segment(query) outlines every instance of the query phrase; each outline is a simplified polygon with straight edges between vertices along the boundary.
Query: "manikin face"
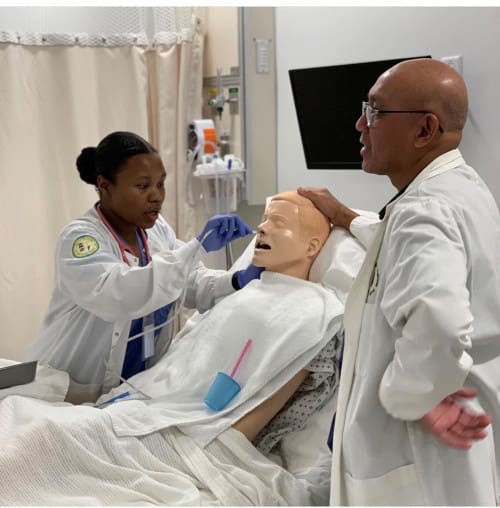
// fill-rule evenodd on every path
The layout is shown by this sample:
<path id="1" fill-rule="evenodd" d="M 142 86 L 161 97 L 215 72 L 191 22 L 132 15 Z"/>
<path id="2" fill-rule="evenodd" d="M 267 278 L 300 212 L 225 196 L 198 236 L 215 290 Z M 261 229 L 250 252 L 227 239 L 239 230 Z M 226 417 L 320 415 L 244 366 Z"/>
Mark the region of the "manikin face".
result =
<path id="1" fill-rule="evenodd" d="M 114 183 L 107 181 L 100 185 L 105 185 L 105 191 L 101 191 L 101 200 L 107 211 L 112 213 L 115 223 L 119 220 L 119 229 L 124 229 L 132 227 L 139 227 L 144 229 L 151 228 L 159 216 L 160 210 L 165 197 L 165 190 L 164 185 L 166 174 L 163 164 L 159 156 L 154 153 L 136 155 L 128 159 L 116 174 Z"/>
<path id="2" fill-rule="evenodd" d="M 257 266 L 264 267 L 269 271 L 287 274 L 291 274 L 294 267 L 306 259 L 308 244 L 301 232 L 301 227 L 299 217 L 299 209 L 296 204 L 283 200 L 273 200 L 265 210 L 262 223 L 257 228 L 258 233 L 252 263 Z"/>

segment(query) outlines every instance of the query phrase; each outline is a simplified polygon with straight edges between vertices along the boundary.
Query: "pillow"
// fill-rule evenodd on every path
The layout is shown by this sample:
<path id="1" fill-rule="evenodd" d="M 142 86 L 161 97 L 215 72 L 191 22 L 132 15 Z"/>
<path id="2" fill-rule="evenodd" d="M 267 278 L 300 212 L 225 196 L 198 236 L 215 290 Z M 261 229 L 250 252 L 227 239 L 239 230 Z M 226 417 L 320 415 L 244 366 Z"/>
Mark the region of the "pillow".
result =
<path id="1" fill-rule="evenodd" d="M 318 282 L 334 290 L 341 301 L 345 303 L 347 295 L 360 268 L 365 256 L 365 250 L 360 242 L 349 232 L 342 228 L 334 227 L 318 255 L 312 264 L 309 275 L 309 281 Z"/>

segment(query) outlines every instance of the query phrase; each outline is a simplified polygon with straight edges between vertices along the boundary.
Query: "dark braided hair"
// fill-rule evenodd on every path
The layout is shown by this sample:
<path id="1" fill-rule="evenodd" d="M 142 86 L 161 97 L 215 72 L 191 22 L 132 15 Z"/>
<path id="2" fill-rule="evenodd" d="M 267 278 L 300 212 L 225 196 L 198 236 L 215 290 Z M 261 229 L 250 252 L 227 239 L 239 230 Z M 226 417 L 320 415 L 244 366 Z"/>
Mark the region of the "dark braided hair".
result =
<path id="1" fill-rule="evenodd" d="M 101 175 L 111 182 L 115 183 L 115 176 L 122 166 L 130 157 L 141 154 L 154 153 L 158 151 L 148 142 L 138 135 L 131 132 L 121 131 L 117 131 L 109 134 L 101 140 L 97 147 L 87 147 L 82 150 L 76 161 L 76 165 L 81 179 L 85 182 L 97 186 L 97 176 Z"/>

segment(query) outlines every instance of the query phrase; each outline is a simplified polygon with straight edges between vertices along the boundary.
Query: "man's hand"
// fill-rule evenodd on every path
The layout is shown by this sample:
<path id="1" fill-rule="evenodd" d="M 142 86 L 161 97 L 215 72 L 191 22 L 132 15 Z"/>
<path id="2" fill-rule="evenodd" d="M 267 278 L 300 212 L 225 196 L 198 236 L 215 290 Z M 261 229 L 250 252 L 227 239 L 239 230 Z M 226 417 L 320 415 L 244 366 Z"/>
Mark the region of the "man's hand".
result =
<path id="1" fill-rule="evenodd" d="M 428 431 L 444 444 L 450 447 L 462 449 L 469 449 L 472 445 L 474 441 L 482 439 L 488 435 L 485 429 L 492 421 L 491 416 L 487 414 L 483 414 L 479 415 L 461 406 L 457 398 L 474 398 L 477 394 L 476 390 L 472 388 L 463 388 L 445 398 L 418 421 Z"/>
<path id="2" fill-rule="evenodd" d="M 339 226 L 348 230 L 351 222 L 358 214 L 337 200 L 327 189 L 299 187 L 297 190 L 298 194 L 311 200 L 314 204 L 330 221 L 335 226 Z"/>

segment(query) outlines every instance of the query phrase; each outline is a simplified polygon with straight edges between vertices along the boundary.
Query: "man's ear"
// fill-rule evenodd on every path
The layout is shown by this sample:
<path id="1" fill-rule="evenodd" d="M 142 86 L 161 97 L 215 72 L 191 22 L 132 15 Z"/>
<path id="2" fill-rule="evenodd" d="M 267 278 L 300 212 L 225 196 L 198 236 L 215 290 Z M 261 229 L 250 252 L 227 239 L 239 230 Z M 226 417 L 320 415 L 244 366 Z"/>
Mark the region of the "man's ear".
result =
<path id="1" fill-rule="evenodd" d="M 420 129 L 417 134 L 415 141 L 415 148 L 421 148 L 427 145 L 434 139 L 436 135 L 439 135 L 439 120 L 435 114 L 431 113 L 426 113 L 423 117 L 422 121 L 419 125 Z"/>
<path id="2" fill-rule="evenodd" d="M 321 248 L 321 243 L 319 238 L 317 237 L 312 237 L 309 241 L 306 253 L 308 257 L 314 258 L 319 252 Z"/>

